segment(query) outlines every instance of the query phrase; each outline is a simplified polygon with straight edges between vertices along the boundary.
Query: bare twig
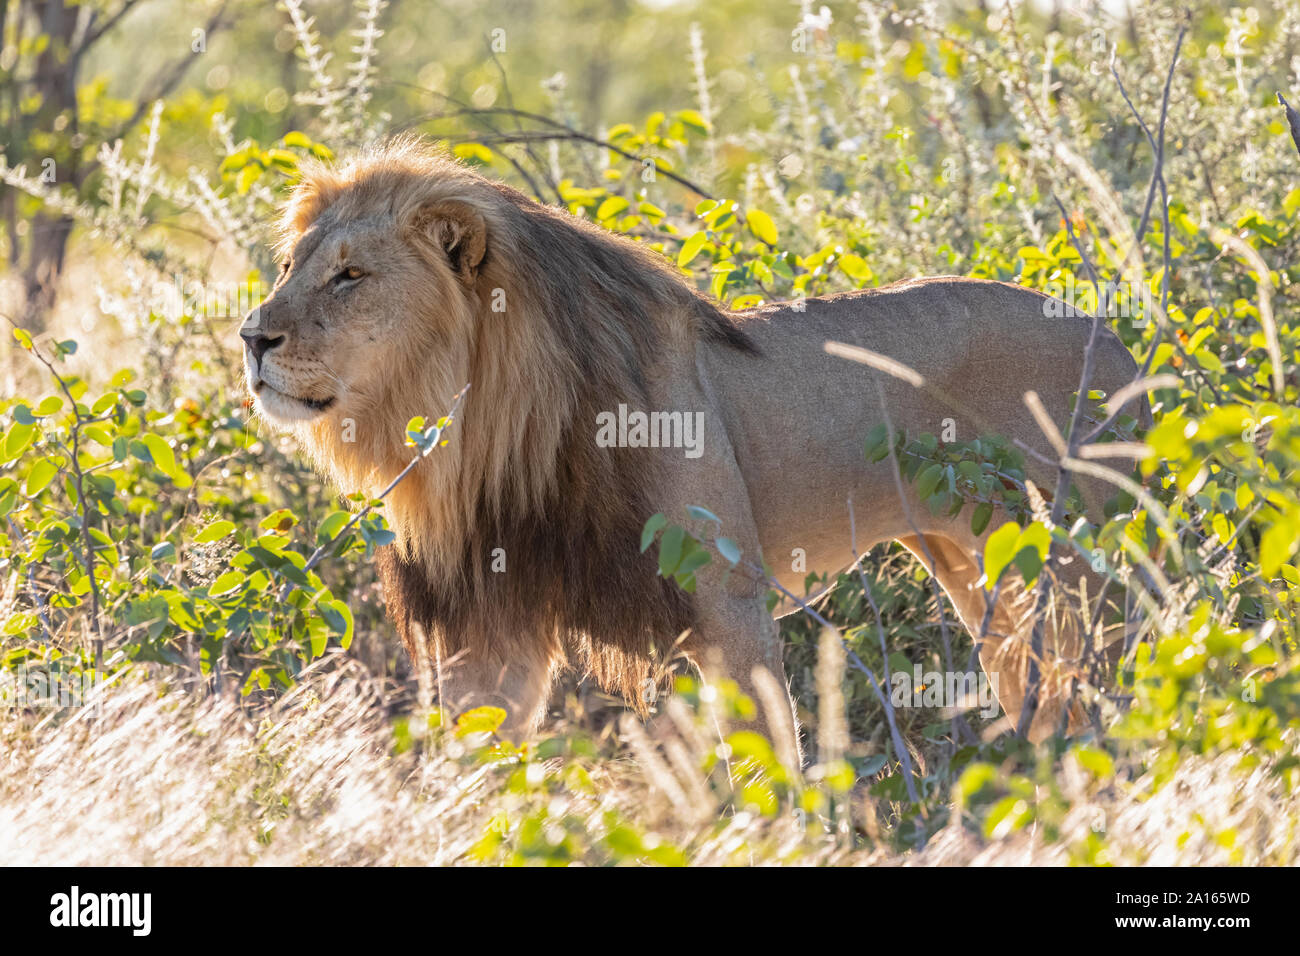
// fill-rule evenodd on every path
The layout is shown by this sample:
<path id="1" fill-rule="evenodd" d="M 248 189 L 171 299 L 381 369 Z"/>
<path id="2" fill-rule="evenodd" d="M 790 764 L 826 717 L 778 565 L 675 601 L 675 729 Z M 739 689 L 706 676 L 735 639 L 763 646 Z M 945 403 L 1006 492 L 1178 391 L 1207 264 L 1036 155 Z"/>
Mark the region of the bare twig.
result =
<path id="1" fill-rule="evenodd" d="M 498 72 L 501 81 L 503 94 L 506 106 L 515 121 L 514 125 L 517 132 L 524 132 L 520 117 L 515 112 L 515 106 L 506 71 L 491 43 L 487 46 L 491 54 L 492 61 Z M 531 144 L 525 143 L 524 148 L 534 165 L 545 179 L 548 186 L 559 202 L 563 204 L 563 197 L 560 192 L 558 185 L 550 174 L 547 166 L 534 151 Z"/>
<path id="2" fill-rule="evenodd" d="M 907 522 L 916 538 L 923 557 L 938 613 L 945 670 L 952 671 L 951 641 L 944 606 L 944 601 L 938 577 L 938 567 L 927 540 L 915 521 L 905 492 L 895 449 L 895 432 L 880 383 L 876 379 L 875 384 L 882 415 L 885 421 L 887 432 L 887 446 L 893 480 Z M 851 534 L 855 563 L 859 561 L 857 554 L 851 502 L 850 503 Z M 958 727 L 958 719 L 953 720 L 959 736 L 964 726 Z"/>
<path id="3" fill-rule="evenodd" d="M 1154 166 L 1142 214 L 1134 238 L 1134 245 L 1128 249 L 1118 270 L 1123 274 L 1145 238 L 1155 192 L 1159 188 L 1162 200 L 1162 247 L 1163 259 L 1160 312 L 1157 316 L 1157 329 L 1135 381 L 1148 376 L 1156 354 L 1168 328 L 1168 294 L 1172 263 L 1170 243 L 1169 200 L 1163 167 L 1166 121 L 1172 81 L 1187 28 L 1185 23 L 1180 29 L 1164 84 L 1157 136 L 1153 134 L 1133 103 L 1115 66 L 1113 50 L 1110 69 L 1123 99 L 1142 130 L 1153 152 Z M 1093 441 L 1108 429 L 1134 395 L 1127 397 L 1125 403 L 1116 402 L 1107 420 L 1090 433 L 1084 443 Z M 1175 335 L 1172 340 L 1190 369 L 1197 368 L 1179 338 Z M 1221 400 L 1214 385 L 1197 372 L 1203 383 Z"/>
<path id="4" fill-rule="evenodd" d="M 520 130 L 513 134 L 501 132 L 493 126 L 493 140 L 470 136 L 457 137 L 456 142 L 479 142 L 489 146 L 498 143 L 521 143 L 571 140 L 585 143 L 612 151 L 630 160 L 641 163 L 648 159 L 653 162 L 656 175 L 662 175 L 707 199 L 715 198 L 702 186 L 661 166 L 656 158 L 639 156 L 599 137 L 581 131 L 545 115 L 507 107 L 479 109 L 461 103 L 441 93 L 408 84 L 401 84 L 442 98 L 458 108 L 454 110 L 425 114 L 409 120 L 398 129 L 410 129 L 422 123 L 455 118 L 479 118 L 496 115 L 528 120 L 547 126 L 547 130 Z"/>
<path id="5" fill-rule="evenodd" d="M 337 542 L 374 510 L 375 502 L 384 500 L 432 450 L 439 446 L 436 440 L 429 448 L 416 454 L 391 482 L 350 519 L 338 532 L 327 541 L 316 548 L 308 558 L 301 570 L 305 573 L 313 569 Z M 439 437 L 453 422 L 461 404 L 470 387 L 467 383 L 455 396 L 451 408 L 445 417 L 446 424 L 439 429 Z M 278 598 L 282 602 L 287 599 L 293 588 L 291 581 L 285 585 Z"/>
<path id="6" fill-rule="evenodd" d="M 1293 108 L 1283 96 L 1281 92 L 1277 92 L 1277 98 L 1279 102 L 1283 107 L 1288 124 L 1292 140 L 1296 147 L 1298 152 L 1300 152 L 1300 112 Z"/>
<path id="7" fill-rule="evenodd" d="M 914 777 L 909 751 L 899 731 L 887 693 L 887 688 L 880 684 L 874 673 L 846 643 L 837 627 L 803 600 L 788 590 L 761 568 L 746 561 L 746 567 L 806 613 L 815 621 L 834 632 L 843 644 L 848 661 L 866 676 L 870 685 L 880 700 L 884 709 L 893 744 L 900 761 L 909 798 L 912 803 L 919 804 L 920 800 L 915 788 Z M 877 623 L 880 628 L 880 619 L 877 615 Z M 883 642 L 883 629 L 880 636 Z"/>

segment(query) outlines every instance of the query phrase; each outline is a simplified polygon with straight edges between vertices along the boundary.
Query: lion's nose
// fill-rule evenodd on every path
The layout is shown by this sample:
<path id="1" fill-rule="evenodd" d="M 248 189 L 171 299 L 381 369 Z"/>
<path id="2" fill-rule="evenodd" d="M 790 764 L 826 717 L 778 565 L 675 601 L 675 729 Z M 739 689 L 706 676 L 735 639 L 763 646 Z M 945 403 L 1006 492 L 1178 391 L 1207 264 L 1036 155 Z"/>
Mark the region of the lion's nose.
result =
<path id="1" fill-rule="evenodd" d="M 241 330 L 240 335 L 252 353 L 255 361 L 260 363 L 265 353 L 283 343 L 285 339 L 285 335 L 273 336 L 266 336 L 256 329 Z"/>

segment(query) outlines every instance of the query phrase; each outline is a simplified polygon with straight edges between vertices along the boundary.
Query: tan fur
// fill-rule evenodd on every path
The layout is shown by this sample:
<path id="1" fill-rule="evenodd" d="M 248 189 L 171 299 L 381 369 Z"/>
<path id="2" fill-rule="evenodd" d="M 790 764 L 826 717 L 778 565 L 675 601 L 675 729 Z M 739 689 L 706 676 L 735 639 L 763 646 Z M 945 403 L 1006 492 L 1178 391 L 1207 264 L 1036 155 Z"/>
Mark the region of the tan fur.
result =
<path id="1" fill-rule="evenodd" d="M 376 494 L 411 460 L 403 429 L 412 416 L 438 417 L 467 382 L 472 388 L 446 446 L 429 457 L 392 493 L 385 510 L 398 539 L 379 561 L 390 611 L 409 651 L 427 640 L 448 707 L 502 702 L 519 732 L 541 719 L 553 675 L 570 659 L 641 707 L 677 644 L 711 676 L 729 674 L 750 690 L 755 666 L 782 676 L 781 651 L 761 580 L 716 561 L 702 572 L 694 597 L 656 577 L 654 559 L 638 550 L 640 525 L 657 510 L 683 522 L 688 504 L 709 507 L 754 564 L 766 559 L 783 585 L 802 594 L 804 574 L 791 565 L 794 548 L 806 554 L 807 570 L 834 573 L 852 562 L 848 501 L 853 501 L 859 552 L 891 537 L 921 551 L 914 523 L 931 544 L 937 573 L 969 628 L 979 626 L 978 549 L 965 515 L 952 522 L 898 496 L 887 463 L 867 465 L 861 439 L 882 417 L 881 392 L 894 424 L 908 433 L 936 432 L 952 417 L 963 441 L 990 430 L 1051 452 L 1020 399 L 1032 387 L 1061 424 L 1077 384 L 1088 322 L 1078 317 L 1046 318 L 1042 295 L 999 283 L 943 278 L 734 314 L 720 312 L 656 254 L 488 180 L 409 138 L 379 148 L 338 169 L 308 168 L 284 213 L 279 250 L 290 267 L 245 325 L 249 378 L 264 418 L 296 434 L 314 461 L 342 490 Z M 700 413 L 704 423 L 703 453 L 688 459 L 680 448 L 606 448 L 596 444 L 597 416 L 622 404 L 634 410 Z M 982 660 L 1001 676 L 1000 698 L 1009 711 L 1017 707 L 1025 628 L 1007 597 Z M 868 347 L 915 368 L 958 406 L 822 351 L 827 339 Z M 1133 362 L 1119 341 L 1106 334 L 1092 387 L 1113 390 L 1132 378 Z M 1077 656 L 1077 640 L 1053 626 L 1048 641 L 1058 656 Z M 274 343 L 258 361 L 252 344 L 259 335 Z M 1036 735 L 1061 711 L 1047 702 Z M 1090 506 L 1099 507 L 1103 489 L 1087 486 Z M 366 274 L 360 280 L 337 279 L 350 266 Z"/>

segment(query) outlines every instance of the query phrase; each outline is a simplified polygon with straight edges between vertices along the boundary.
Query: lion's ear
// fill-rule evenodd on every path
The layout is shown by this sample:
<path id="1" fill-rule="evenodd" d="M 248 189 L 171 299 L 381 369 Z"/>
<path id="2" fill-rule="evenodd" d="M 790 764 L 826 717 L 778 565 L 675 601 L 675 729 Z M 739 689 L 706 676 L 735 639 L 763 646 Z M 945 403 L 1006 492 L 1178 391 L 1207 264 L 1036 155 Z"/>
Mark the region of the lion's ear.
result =
<path id="1" fill-rule="evenodd" d="M 477 270 L 486 253 L 486 223 L 480 212 L 468 203 L 454 200 L 441 200 L 422 205 L 415 214 L 411 226 L 420 237 L 434 244 L 447 258 L 454 272 L 469 285 L 476 278 Z"/>

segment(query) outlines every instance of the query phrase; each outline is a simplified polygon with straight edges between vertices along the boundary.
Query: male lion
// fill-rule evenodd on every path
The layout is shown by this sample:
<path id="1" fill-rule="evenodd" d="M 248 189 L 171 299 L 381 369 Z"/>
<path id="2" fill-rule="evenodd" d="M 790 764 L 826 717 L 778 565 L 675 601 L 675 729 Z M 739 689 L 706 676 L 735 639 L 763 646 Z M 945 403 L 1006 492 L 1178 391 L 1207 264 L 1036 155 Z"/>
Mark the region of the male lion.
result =
<path id="1" fill-rule="evenodd" d="M 388 610 L 409 654 L 426 649 L 437 666 L 441 703 L 454 711 L 491 702 L 507 709 L 509 732 L 525 733 L 542 718 L 556 672 L 570 659 L 636 703 L 677 646 L 711 678 L 728 674 L 752 694 L 757 667 L 783 680 L 782 652 L 759 568 L 766 561 L 782 587 L 802 595 L 806 571 L 837 573 L 873 544 L 892 539 L 933 558 L 935 573 L 967 628 L 978 634 L 986 610 L 970 516 L 933 516 L 908 486 L 900 496 L 889 459 L 870 465 L 863 454 L 863 437 L 885 417 L 908 435 L 940 432 L 948 418 L 962 440 L 993 432 L 1054 456 L 1022 398 L 1033 389 L 1061 427 L 1079 382 L 1090 319 L 1045 317 L 1046 296 L 1004 283 L 944 277 L 730 313 L 700 294 L 654 251 L 488 180 L 412 138 L 380 146 L 340 168 L 308 167 L 293 192 L 281 224 L 283 270 L 272 292 L 242 327 L 248 384 L 266 421 L 295 434 L 319 468 L 342 489 L 376 495 L 409 463 L 404 426 L 413 415 L 438 417 L 465 383 L 473 383 L 446 446 L 422 461 L 388 498 L 385 511 L 397 538 L 379 557 Z M 657 576 L 654 557 L 639 550 L 640 529 L 656 511 L 686 524 L 688 505 L 710 508 L 745 556 L 737 571 L 718 558 L 701 571 L 694 595 Z M 980 658 L 1008 715 L 1019 714 L 1028 630 L 1025 593 L 1012 587 L 996 606 Z M 703 426 L 695 448 L 608 446 L 610 416 L 670 412 Z M 1043 737 L 1059 724 L 1069 661 L 1079 657 L 1078 623 L 1059 611 L 1046 627 L 1049 678 L 1032 736 Z M 1098 344 L 1091 387 L 1111 392 L 1133 380 L 1136 366 L 1120 340 L 1106 332 Z M 927 389 L 826 353 L 829 340 L 879 352 L 925 377 Z M 1091 513 L 1097 514 L 1105 489 L 1080 481 Z M 1051 488 L 1055 471 L 1030 460 L 1030 477 Z M 1091 572 L 1076 561 L 1065 576 L 1072 582 Z"/>

